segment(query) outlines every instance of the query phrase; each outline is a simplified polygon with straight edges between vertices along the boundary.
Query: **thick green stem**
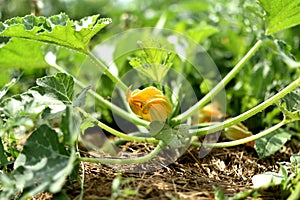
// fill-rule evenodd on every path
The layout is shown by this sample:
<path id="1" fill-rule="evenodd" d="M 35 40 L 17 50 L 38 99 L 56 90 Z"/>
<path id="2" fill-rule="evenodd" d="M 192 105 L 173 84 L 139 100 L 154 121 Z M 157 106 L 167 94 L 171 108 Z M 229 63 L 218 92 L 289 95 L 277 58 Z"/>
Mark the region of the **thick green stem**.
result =
<path id="1" fill-rule="evenodd" d="M 210 148 L 222 148 L 235 146 L 249 142 L 255 140 L 264 136 L 276 130 L 287 123 L 287 122 L 284 118 L 281 122 L 259 133 L 255 135 L 254 135 L 241 139 L 228 142 L 212 143 L 206 143 L 201 144 L 205 147 Z"/>
<path id="2" fill-rule="evenodd" d="M 137 125 L 146 126 L 147 126 L 150 124 L 149 122 L 137 117 L 136 115 L 129 113 L 129 112 L 122 109 L 114 104 L 113 104 L 109 101 L 106 100 L 100 95 L 94 91 L 93 90 L 89 90 L 88 93 L 95 97 L 98 101 L 104 105 L 109 108 L 115 113 L 121 117 L 127 120 L 132 122 Z"/>
<path id="3" fill-rule="evenodd" d="M 76 107 L 74 108 L 85 116 L 83 117 L 85 117 L 94 122 L 96 122 L 97 125 L 103 129 L 116 136 L 125 140 L 129 141 L 140 142 L 153 143 L 157 143 L 158 141 L 154 138 L 138 137 L 129 135 L 116 130 L 101 122 L 96 119 L 82 109 L 78 107 Z"/>
<path id="4" fill-rule="evenodd" d="M 119 87 L 125 92 L 127 91 L 128 87 L 123 83 L 119 77 L 114 75 L 108 70 L 109 68 L 109 66 L 108 66 L 93 54 L 90 52 L 88 52 L 88 55 L 92 60 L 100 69 L 104 71 L 107 76 L 115 83 L 118 84 Z"/>
<path id="5" fill-rule="evenodd" d="M 189 136 L 199 135 L 198 136 L 216 132 L 225 128 L 233 125 L 245 120 L 258 113 L 262 111 L 277 101 L 282 98 L 300 85 L 300 77 L 294 81 L 287 86 L 279 92 L 265 101 L 261 103 L 253 108 L 233 118 L 226 120 L 222 123 L 216 124 L 212 126 L 205 127 L 197 130 L 190 130 Z"/>
<path id="6" fill-rule="evenodd" d="M 148 154 L 144 156 L 131 158 L 91 158 L 83 157 L 79 158 L 80 161 L 87 162 L 95 163 L 108 164 L 134 164 L 143 163 L 148 161 L 155 157 L 166 145 L 163 141 L 160 141 L 154 150 Z"/>
<path id="7" fill-rule="evenodd" d="M 85 167 L 83 162 L 80 162 L 81 168 L 81 174 L 82 172 L 80 184 L 81 191 L 79 196 L 79 200 L 83 200 L 84 193 L 84 189 L 85 175 Z M 81 157 L 79 151 L 78 142 L 75 143 L 76 145 L 75 144 L 76 148 L 76 153 L 75 153 L 77 157 Z"/>
<path id="8" fill-rule="evenodd" d="M 84 196 L 84 190 L 85 176 L 85 167 L 83 162 L 79 163 L 81 164 L 81 173 L 82 171 L 81 180 L 80 189 L 81 189 L 80 193 L 79 200 L 83 200 Z"/>
<path id="9" fill-rule="evenodd" d="M 91 95 L 103 105 L 109 108 L 115 113 L 121 117 L 127 120 L 132 122 L 137 125 L 146 126 L 147 126 L 150 124 L 149 122 L 137 117 L 137 116 L 130 113 L 113 104 L 109 101 L 106 100 L 100 95 L 91 89 L 87 92 Z M 82 89 L 88 87 L 85 85 L 75 77 L 73 76 L 61 67 L 56 64 L 53 63 L 52 66 L 53 67 L 60 72 L 68 74 L 72 76 L 75 83 L 77 85 Z"/>
<path id="10" fill-rule="evenodd" d="M 173 118 L 172 121 L 174 123 L 178 123 L 186 120 L 196 112 L 198 112 L 200 108 L 204 106 L 206 104 L 226 86 L 236 75 L 240 70 L 247 62 L 257 51 L 262 45 L 263 41 L 259 39 L 256 43 L 248 52 L 235 66 L 222 80 L 220 83 L 219 83 L 208 93 L 198 102 L 193 106 L 183 113 Z"/>

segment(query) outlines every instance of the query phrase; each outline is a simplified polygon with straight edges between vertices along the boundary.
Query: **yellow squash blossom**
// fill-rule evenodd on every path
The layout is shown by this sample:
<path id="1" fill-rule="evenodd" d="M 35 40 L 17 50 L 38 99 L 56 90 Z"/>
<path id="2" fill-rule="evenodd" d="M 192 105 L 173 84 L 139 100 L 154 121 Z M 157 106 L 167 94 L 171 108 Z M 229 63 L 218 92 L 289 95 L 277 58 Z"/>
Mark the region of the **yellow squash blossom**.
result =
<path id="1" fill-rule="evenodd" d="M 156 88 L 152 86 L 151 86 L 141 90 L 137 89 L 132 92 L 131 93 L 130 87 L 127 91 L 127 95 L 126 93 L 128 103 L 129 103 L 131 110 L 136 114 L 142 118 L 148 121 L 159 121 L 164 122 L 168 117 L 171 113 L 172 109 L 171 104 L 167 98 L 163 95 L 162 91 L 161 91 Z"/>

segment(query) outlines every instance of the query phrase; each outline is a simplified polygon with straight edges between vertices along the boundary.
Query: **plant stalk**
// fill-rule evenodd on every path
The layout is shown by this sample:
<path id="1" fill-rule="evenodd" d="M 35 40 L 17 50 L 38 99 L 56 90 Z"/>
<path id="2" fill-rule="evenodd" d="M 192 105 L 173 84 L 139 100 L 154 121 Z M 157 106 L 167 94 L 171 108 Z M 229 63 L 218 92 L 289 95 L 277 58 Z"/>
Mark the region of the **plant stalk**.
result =
<path id="1" fill-rule="evenodd" d="M 256 106 L 249 110 L 237 116 L 224 121 L 223 123 L 216 124 L 212 126 L 201 128 L 197 130 L 190 130 L 189 135 L 190 136 L 199 135 L 197 136 L 204 135 L 218 131 L 231 126 L 245 120 L 258 113 L 262 111 L 277 101 L 282 98 L 300 85 L 300 77 L 294 81 L 287 86 L 279 92 L 265 101 Z"/>
<path id="2" fill-rule="evenodd" d="M 150 124 L 149 122 L 137 117 L 136 115 L 131 114 L 128 112 L 122 109 L 109 101 L 106 100 L 100 95 L 94 91 L 90 89 L 89 88 L 88 93 L 97 99 L 102 105 L 103 105 L 109 108 L 118 115 L 123 118 L 134 123 L 134 124 L 143 126 L 147 126 Z M 71 76 L 72 76 L 73 79 L 76 85 L 83 89 L 87 87 L 86 85 L 85 85 L 75 77 L 69 73 L 61 67 L 56 64 L 52 63 L 51 62 L 51 66 L 52 66 L 57 70 L 63 73 L 65 73 Z"/>
<path id="3" fill-rule="evenodd" d="M 212 143 L 203 143 L 202 145 L 207 148 L 222 148 L 235 146 L 249 142 L 257 139 L 269 134 L 270 133 L 276 130 L 282 126 L 288 123 L 286 119 L 284 118 L 281 122 L 259 133 L 245 138 L 228 142 Z"/>
<path id="4" fill-rule="evenodd" d="M 97 163 L 106 164 L 134 164 L 143 163 L 148 161 L 155 157 L 166 145 L 163 141 L 159 141 L 158 145 L 156 147 L 153 151 L 146 155 L 140 157 L 128 158 L 122 158 L 118 157 L 114 158 L 91 158 L 83 157 L 79 158 L 80 161 L 85 162 Z"/>
<path id="5" fill-rule="evenodd" d="M 109 66 L 108 66 L 98 58 L 92 53 L 89 51 L 87 55 L 91 58 L 94 63 L 102 70 L 103 70 L 108 77 L 115 83 L 125 92 L 126 92 L 128 88 L 124 82 L 122 82 L 122 80 L 117 76 L 116 76 L 109 71 Z"/>
<path id="6" fill-rule="evenodd" d="M 84 117 L 85 117 L 94 122 L 101 128 L 118 137 L 128 141 L 138 142 L 153 143 L 158 143 L 158 142 L 155 138 L 149 137 L 150 138 L 144 137 L 138 137 L 129 135 L 116 130 L 103 123 L 99 121 L 81 108 L 79 107 L 75 107 L 75 111 L 76 110 L 84 115 Z"/>
<path id="7" fill-rule="evenodd" d="M 247 62 L 258 50 L 261 46 L 262 46 L 263 42 L 262 40 L 258 40 L 255 44 L 248 52 L 235 66 L 221 81 L 220 83 L 219 83 L 208 93 L 199 101 L 198 102 L 183 113 L 177 116 L 172 119 L 172 122 L 176 124 L 182 122 L 186 120 L 195 113 L 199 111 L 199 109 L 209 102 L 211 98 L 218 94 L 221 90 L 225 88 L 225 87 L 236 75 L 240 70 Z"/>

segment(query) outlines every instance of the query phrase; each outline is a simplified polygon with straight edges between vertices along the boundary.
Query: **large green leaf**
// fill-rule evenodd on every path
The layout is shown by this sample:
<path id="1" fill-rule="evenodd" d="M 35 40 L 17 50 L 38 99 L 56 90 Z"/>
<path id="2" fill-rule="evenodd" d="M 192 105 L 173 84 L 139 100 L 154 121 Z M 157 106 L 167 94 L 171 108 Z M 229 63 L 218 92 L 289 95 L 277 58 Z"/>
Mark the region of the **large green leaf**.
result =
<path id="1" fill-rule="evenodd" d="M 74 86 L 74 81 L 72 77 L 66 74 L 62 73 L 57 73 L 56 75 L 43 77 L 38 79 L 37 78 L 36 84 L 41 87 L 37 88 L 36 89 L 42 94 L 44 94 L 56 97 L 59 100 L 65 103 L 72 103 L 73 94 Z"/>
<path id="2" fill-rule="evenodd" d="M 263 137 L 256 140 L 255 141 L 255 149 L 259 157 L 262 158 L 272 155 L 282 147 L 285 143 L 291 139 L 292 135 L 291 133 L 283 129 L 278 129 L 273 132 Z"/>
<path id="3" fill-rule="evenodd" d="M 266 19 L 268 23 L 266 31 L 266 34 L 272 34 L 277 32 L 297 25 L 300 24 L 300 0 L 259 0 L 260 4 L 265 11 L 266 13 Z"/>
<path id="4" fill-rule="evenodd" d="M 72 77 L 66 74 L 60 73 L 55 74 L 57 75 L 47 76 L 36 80 L 38 86 L 32 88 L 25 93 L 21 94 L 5 100 L 3 103 L 3 108 L 0 113 L 4 115 L 1 115 L 6 118 L 0 130 L 0 136 L 2 136 L 4 132 L 14 130 L 13 127 L 19 126 L 23 126 L 28 128 L 34 126 L 34 121 L 42 114 L 43 119 L 50 119 L 60 117 L 66 108 L 66 104 L 72 104 L 73 100 L 73 96 L 74 82 Z"/>
<path id="5" fill-rule="evenodd" d="M 0 137 L 6 132 L 13 132 L 15 131 L 14 127 L 21 127 L 25 128 L 30 129 L 34 127 L 34 123 L 37 119 L 37 116 L 40 115 L 47 105 L 48 106 L 55 105 L 56 108 L 60 102 L 59 110 L 65 109 L 65 106 L 59 101 L 50 102 L 49 100 L 43 99 L 43 101 L 39 98 L 35 98 L 36 95 L 34 96 L 28 93 L 23 94 L 14 96 L 5 100 L 2 105 L 1 116 L 4 119 L 0 129 Z M 19 135 L 25 134 L 23 131 L 17 130 Z M 63 108 L 60 107 L 64 106 Z"/>
<path id="6" fill-rule="evenodd" d="M 97 15 L 86 17 L 78 21 L 74 21 L 70 20 L 66 14 L 58 14 L 60 15 L 55 15 L 48 18 L 44 17 L 37 17 L 33 15 L 28 15 L 24 17 L 17 17 L 7 20 L 0 24 L 0 36 L 14 37 L 21 38 L 29 39 L 35 41 L 40 41 L 46 43 L 54 44 L 72 49 L 78 50 L 84 52 L 88 51 L 88 43 L 93 36 L 108 24 L 112 21 L 106 18 L 99 18 L 99 15 Z"/>
<path id="7" fill-rule="evenodd" d="M 50 65 L 45 61 L 44 56 L 44 48 L 45 44 L 20 38 L 11 38 L 8 43 L 4 44 L 0 49 L 0 68 L 24 68 L 22 69 L 40 68 L 49 67 Z"/>
<path id="8" fill-rule="evenodd" d="M 98 33 L 103 28 L 110 23 L 111 19 L 101 18 L 97 15 L 83 18 L 79 21 L 71 21 L 66 14 L 60 14 L 48 18 L 44 17 L 36 17 L 32 15 L 28 15 L 24 17 L 17 17 L 7 20 L 4 23 L 0 22 L 0 37 L 11 37 L 7 43 L 3 43 L 0 47 L 0 68 L 21 68 L 25 69 L 49 67 L 50 65 L 45 60 L 45 53 L 49 50 L 47 46 L 64 47 L 86 53 L 88 50 L 88 44 L 92 37 Z"/>
<path id="9" fill-rule="evenodd" d="M 25 143 L 22 151 L 15 162 L 14 167 L 14 171 L 10 174 L 3 174 L 0 176 L 2 193 L 0 195 L 0 199 L 10 199 L 20 192 L 24 193 L 23 194 L 20 199 L 26 199 L 42 191 L 46 190 L 55 193 L 60 191 L 66 179 L 72 172 L 75 160 L 75 152 L 72 151 L 70 157 L 64 148 L 63 144 L 59 143 L 57 133 L 46 125 L 42 125 L 35 131 L 30 136 Z"/>

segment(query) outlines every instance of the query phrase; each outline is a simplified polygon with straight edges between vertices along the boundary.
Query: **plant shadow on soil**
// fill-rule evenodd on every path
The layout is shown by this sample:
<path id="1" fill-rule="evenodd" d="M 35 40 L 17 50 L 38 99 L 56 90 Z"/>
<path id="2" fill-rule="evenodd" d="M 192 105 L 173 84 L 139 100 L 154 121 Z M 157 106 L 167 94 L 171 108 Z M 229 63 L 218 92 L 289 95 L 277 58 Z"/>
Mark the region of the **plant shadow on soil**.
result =
<path id="1" fill-rule="evenodd" d="M 257 174 L 263 173 L 267 171 L 278 172 L 279 168 L 277 162 L 288 161 L 292 154 L 300 154 L 299 145 L 289 141 L 282 149 L 273 155 L 263 159 L 259 159 L 254 149 L 246 146 L 240 146 L 229 148 L 214 149 L 204 158 L 199 159 L 199 148 L 191 147 L 175 162 L 167 166 L 152 172 L 130 173 L 122 172 L 121 177 L 125 180 L 129 178 L 133 180 L 121 185 L 120 189 L 128 189 L 137 191 L 134 195 L 121 196 L 117 199 L 214 199 L 214 191 L 213 186 L 223 190 L 226 196 L 232 196 L 237 193 L 251 188 L 252 184 L 252 177 Z M 100 164 L 88 163 L 84 163 L 84 199 L 100 199 L 109 199 L 112 194 L 112 182 L 117 177 L 119 172 L 110 166 Z M 65 191 L 71 199 L 78 199 L 81 191 L 81 182 L 77 180 L 67 184 L 63 187 Z M 280 198 L 280 191 L 273 188 L 261 192 L 259 198 L 263 199 L 275 199 Z M 147 144 L 128 143 L 123 146 L 123 150 L 128 150 L 142 152 L 144 147 L 144 151 L 150 150 Z M 52 194 L 47 195 L 44 193 L 36 196 L 36 199 L 47 199 L 52 197 Z M 82 168 L 78 173 L 82 177 Z"/>

